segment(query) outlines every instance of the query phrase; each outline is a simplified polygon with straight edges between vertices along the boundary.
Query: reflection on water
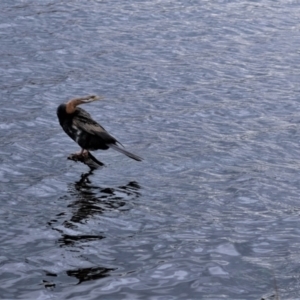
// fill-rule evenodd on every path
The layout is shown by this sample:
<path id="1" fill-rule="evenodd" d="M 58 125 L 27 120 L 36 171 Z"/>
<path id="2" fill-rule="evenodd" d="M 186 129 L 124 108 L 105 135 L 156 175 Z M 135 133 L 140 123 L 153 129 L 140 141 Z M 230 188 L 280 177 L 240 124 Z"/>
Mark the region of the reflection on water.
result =
<path id="1" fill-rule="evenodd" d="M 104 268 L 100 267 L 94 267 L 92 268 L 86 268 L 73 270 L 69 270 L 66 272 L 68 276 L 77 278 L 79 280 L 78 283 L 79 284 L 85 281 L 95 280 L 103 278 L 109 276 L 109 272 L 115 270 L 115 269 Z"/>
<path id="2" fill-rule="evenodd" d="M 104 236 L 100 235 L 79 235 L 73 236 L 75 235 L 62 234 L 62 238 L 61 238 L 58 240 L 60 245 L 65 246 L 76 246 L 76 242 L 82 242 L 82 243 L 91 241 L 96 240 L 100 240 L 104 238 Z M 68 223 L 65 223 L 65 226 L 69 228 Z"/>
<path id="3" fill-rule="evenodd" d="M 100 216 L 106 212 L 117 210 L 122 208 L 122 212 L 128 210 L 125 206 L 128 201 L 138 198 L 140 194 L 139 190 L 141 186 L 136 182 L 131 181 L 127 184 L 116 187 L 105 187 L 97 186 L 92 183 L 91 176 L 93 175 L 94 169 L 90 169 L 90 171 L 81 175 L 80 179 L 73 184 L 69 184 L 68 195 L 61 197 L 61 201 L 65 201 L 70 195 L 72 200 L 68 206 L 70 209 L 71 215 L 69 219 L 62 222 L 62 227 L 51 226 L 59 220 L 53 219 L 48 223 L 52 228 L 54 230 L 59 232 L 61 236 L 58 240 L 58 244 L 62 247 L 67 247 L 69 251 L 73 251 L 82 245 L 86 245 L 95 241 L 99 241 L 105 238 L 105 234 L 99 234 L 95 235 L 91 234 L 69 234 L 64 231 L 76 229 L 78 224 L 85 224 L 85 222 L 94 218 Z M 96 267 L 82 268 L 67 270 L 66 273 L 68 276 L 77 278 L 79 284 L 85 281 L 100 279 L 109 276 L 110 271 L 116 270 L 116 268 L 107 268 L 102 266 Z M 66 214 L 63 212 L 56 215 L 60 218 L 65 218 Z"/>
<path id="4" fill-rule="evenodd" d="M 137 182 L 129 182 L 127 185 L 114 188 L 108 187 L 100 187 L 92 185 L 88 177 L 94 173 L 91 171 L 82 175 L 81 174 L 81 179 L 74 184 L 69 186 L 69 190 L 70 194 L 74 197 L 74 201 L 68 206 L 72 208 L 73 215 L 69 221 L 76 223 L 83 222 L 87 219 L 93 217 L 95 214 L 98 215 L 110 210 L 115 210 L 122 207 L 127 203 L 123 199 L 122 195 L 124 195 L 136 198 L 139 196 L 139 191 L 140 187 Z"/>

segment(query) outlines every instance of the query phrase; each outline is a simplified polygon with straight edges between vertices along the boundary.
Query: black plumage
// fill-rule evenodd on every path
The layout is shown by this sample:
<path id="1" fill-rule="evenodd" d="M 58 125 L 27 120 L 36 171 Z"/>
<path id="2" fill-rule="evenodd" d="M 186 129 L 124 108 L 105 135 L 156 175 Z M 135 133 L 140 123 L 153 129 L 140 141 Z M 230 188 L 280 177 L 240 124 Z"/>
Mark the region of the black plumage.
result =
<path id="1" fill-rule="evenodd" d="M 60 124 L 63 129 L 74 141 L 78 143 L 82 150 L 78 155 L 85 155 L 88 151 L 101 150 L 106 150 L 110 148 L 122 153 L 131 158 L 138 161 L 142 161 L 142 158 L 120 147 L 121 144 L 112 136 L 99 124 L 94 120 L 92 118 L 90 114 L 81 108 L 77 107 L 78 105 L 92 102 L 99 99 L 97 96 L 88 96 L 86 97 L 78 98 L 71 100 L 65 104 L 58 105 L 57 114 Z"/>

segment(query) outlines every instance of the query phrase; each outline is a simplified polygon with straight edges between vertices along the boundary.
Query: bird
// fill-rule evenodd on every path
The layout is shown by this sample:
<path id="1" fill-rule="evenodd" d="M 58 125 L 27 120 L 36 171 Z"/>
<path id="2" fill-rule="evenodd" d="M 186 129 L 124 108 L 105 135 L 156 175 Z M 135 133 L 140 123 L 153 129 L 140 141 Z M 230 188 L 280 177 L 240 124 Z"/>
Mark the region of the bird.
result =
<path id="1" fill-rule="evenodd" d="M 79 156 L 89 156 L 89 151 L 102 150 L 106 150 L 111 148 L 137 161 L 142 161 L 142 158 L 126 150 L 120 142 L 106 131 L 105 128 L 95 121 L 88 112 L 78 106 L 82 104 L 90 103 L 100 99 L 100 97 L 95 95 L 88 95 L 88 96 L 72 99 L 65 103 L 61 104 L 57 107 L 57 117 L 62 128 L 68 136 L 72 139 L 82 148 L 80 152 L 75 154 Z"/>

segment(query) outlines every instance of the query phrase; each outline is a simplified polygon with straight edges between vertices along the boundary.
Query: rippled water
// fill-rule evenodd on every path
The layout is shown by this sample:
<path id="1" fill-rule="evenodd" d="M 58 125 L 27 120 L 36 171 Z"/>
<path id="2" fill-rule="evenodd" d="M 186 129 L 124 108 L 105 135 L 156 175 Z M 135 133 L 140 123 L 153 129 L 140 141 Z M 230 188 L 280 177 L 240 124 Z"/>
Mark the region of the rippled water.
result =
<path id="1" fill-rule="evenodd" d="M 300 7 L 298 1 L 178 1 L 156 0 L 151 1 L 23 0 L 2 0 L 0 6 L 0 130 L 0 184 L 1 188 L 0 229 L 0 299 L 230 299 L 300 299 L 299 263 L 300 257 L 300 140 L 299 76 L 300 72 Z M 92 115 L 131 151 L 146 158 L 141 164 L 111 150 L 94 154 L 107 166 L 92 172 L 85 165 L 67 160 L 69 154 L 78 150 L 78 146 L 62 132 L 56 117 L 56 106 L 70 98 L 93 93 L 103 95 L 106 100 L 84 106 Z"/>

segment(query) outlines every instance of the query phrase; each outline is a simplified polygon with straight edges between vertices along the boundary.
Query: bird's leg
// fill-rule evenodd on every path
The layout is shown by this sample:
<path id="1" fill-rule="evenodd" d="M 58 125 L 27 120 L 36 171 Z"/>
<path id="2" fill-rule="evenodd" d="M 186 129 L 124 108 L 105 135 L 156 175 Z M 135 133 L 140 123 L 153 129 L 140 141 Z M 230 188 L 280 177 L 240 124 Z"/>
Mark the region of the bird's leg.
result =
<path id="1" fill-rule="evenodd" d="M 75 153 L 75 155 L 80 157 L 81 156 L 86 156 L 88 154 L 88 150 L 87 150 L 83 148 L 82 148 L 80 152 Z"/>
<path id="2" fill-rule="evenodd" d="M 80 153 L 81 156 L 88 156 L 88 150 L 87 150 L 83 148 L 82 149 Z"/>
<path id="3" fill-rule="evenodd" d="M 83 147 L 80 152 L 75 152 L 77 153 L 72 154 L 72 156 L 77 157 L 81 157 L 85 155 L 85 153 L 87 150 L 86 151 Z"/>

